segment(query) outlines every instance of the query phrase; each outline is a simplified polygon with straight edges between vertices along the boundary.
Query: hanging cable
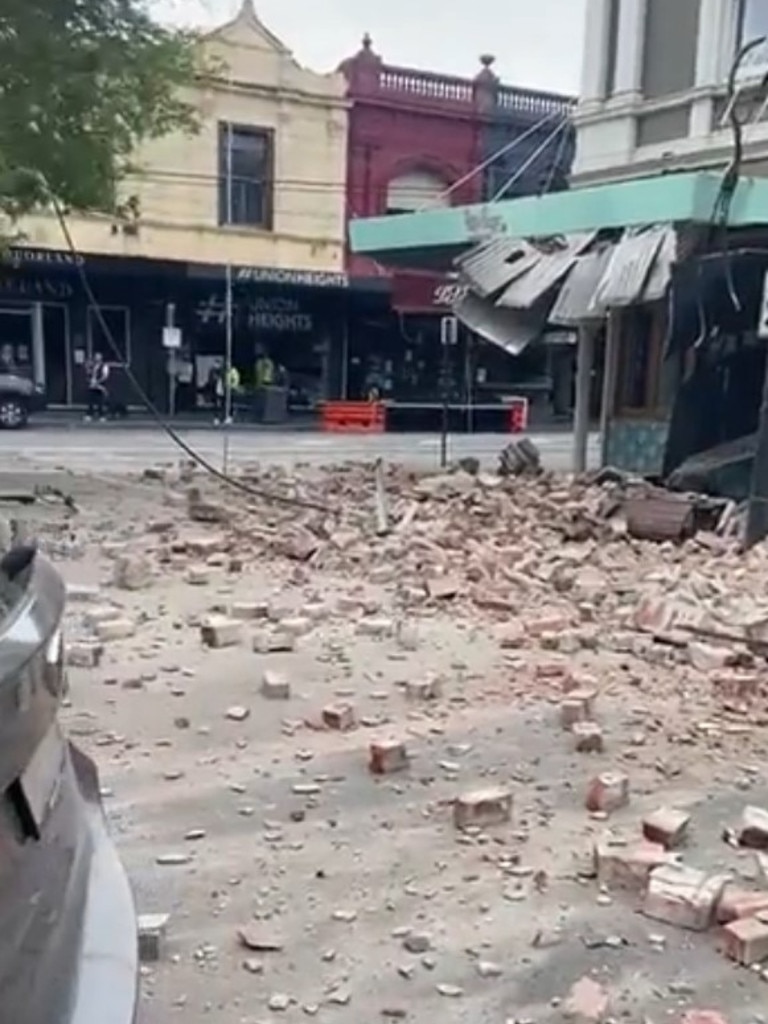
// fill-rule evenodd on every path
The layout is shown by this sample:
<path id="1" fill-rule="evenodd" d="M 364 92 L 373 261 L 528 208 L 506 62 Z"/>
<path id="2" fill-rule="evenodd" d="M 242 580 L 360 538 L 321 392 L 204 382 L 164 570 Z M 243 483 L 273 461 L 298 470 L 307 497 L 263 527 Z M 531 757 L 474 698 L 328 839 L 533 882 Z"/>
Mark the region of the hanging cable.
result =
<path id="1" fill-rule="evenodd" d="M 479 174 L 501 157 L 514 150 L 523 142 L 555 119 L 561 119 L 568 124 L 568 120 L 561 111 L 553 111 L 540 119 L 521 134 L 505 144 L 453 183 L 436 197 L 413 212 L 419 213 L 428 210 L 441 200 L 447 198 L 456 190 Z"/>
<path id="2" fill-rule="evenodd" d="M 490 202 L 494 203 L 500 200 L 511 186 L 515 184 L 519 179 L 536 161 L 551 143 L 557 138 L 558 134 L 565 131 L 568 126 L 569 122 L 565 120 L 558 124 L 555 128 L 547 137 L 529 156 L 519 167 L 515 169 L 499 190 L 495 193 Z"/>
<path id="3" fill-rule="evenodd" d="M 117 361 L 123 364 L 127 378 L 142 403 L 171 441 L 193 461 L 213 477 L 245 495 L 271 503 L 326 513 L 334 513 L 333 509 L 317 502 L 268 492 L 239 480 L 220 470 L 188 444 L 166 420 L 153 403 L 127 363 L 116 342 L 102 311 L 101 305 L 94 292 L 84 265 L 74 241 L 61 205 L 47 184 L 46 189 L 68 249 L 73 257 L 78 275 L 89 303 L 93 308 L 101 331 Z"/>

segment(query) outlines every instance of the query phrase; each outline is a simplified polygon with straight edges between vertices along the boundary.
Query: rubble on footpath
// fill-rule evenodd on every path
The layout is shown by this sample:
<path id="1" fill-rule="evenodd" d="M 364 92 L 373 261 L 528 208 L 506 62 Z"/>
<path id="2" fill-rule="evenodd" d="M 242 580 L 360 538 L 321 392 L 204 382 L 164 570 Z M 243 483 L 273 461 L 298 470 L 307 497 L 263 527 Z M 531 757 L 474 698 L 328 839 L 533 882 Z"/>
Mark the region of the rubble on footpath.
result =
<path id="1" fill-rule="evenodd" d="M 444 1016 L 522 1022 L 670 1020 L 684 1024 L 757 1024 L 768 981 L 768 785 L 764 770 L 768 716 L 768 544 L 743 552 L 716 508 L 684 497 L 694 518 L 674 540 L 638 538 L 638 504 L 665 501 L 655 489 L 611 471 L 578 479 L 550 474 L 516 441 L 494 473 L 469 460 L 446 472 L 424 473 L 389 464 L 240 470 L 241 495 L 184 466 L 145 474 L 132 507 L 122 494 L 42 531 L 41 546 L 63 565 L 71 596 L 65 633 L 72 691 L 64 727 L 100 764 L 107 808 L 137 887 L 148 1024 L 177 1010 L 195 1024 L 220 1011 L 230 1019 L 404 1019 L 419 1024 Z M 265 501 L 264 491 L 296 503 Z"/>

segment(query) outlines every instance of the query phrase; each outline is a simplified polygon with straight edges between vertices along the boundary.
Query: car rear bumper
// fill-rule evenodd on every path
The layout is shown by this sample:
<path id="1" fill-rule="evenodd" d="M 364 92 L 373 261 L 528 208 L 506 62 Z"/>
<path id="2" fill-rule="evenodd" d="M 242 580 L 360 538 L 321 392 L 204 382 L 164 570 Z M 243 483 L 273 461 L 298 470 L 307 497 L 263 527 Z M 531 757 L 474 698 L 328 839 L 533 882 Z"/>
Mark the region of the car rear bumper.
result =
<path id="1" fill-rule="evenodd" d="M 93 843 L 82 932 L 80 959 L 70 1024 L 135 1024 L 137 1011 L 139 970 L 137 927 L 133 896 L 127 877 L 108 832 L 100 801 L 97 769 L 93 762 L 74 746 L 70 746 L 72 762 L 87 807 L 86 818 Z"/>

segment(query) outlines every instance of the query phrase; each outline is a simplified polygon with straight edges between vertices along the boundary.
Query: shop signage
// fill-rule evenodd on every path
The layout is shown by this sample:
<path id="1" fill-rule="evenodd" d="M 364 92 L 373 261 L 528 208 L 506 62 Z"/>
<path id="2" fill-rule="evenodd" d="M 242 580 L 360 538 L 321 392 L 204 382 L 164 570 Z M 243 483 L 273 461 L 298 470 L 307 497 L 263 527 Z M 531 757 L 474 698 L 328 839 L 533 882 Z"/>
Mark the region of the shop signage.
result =
<path id="1" fill-rule="evenodd" d="M 349 279 L 347 273 L 339 272 L 307 271 L 275 268 L 249 267 L 240 267 L 235 269 L 235 280 L 239 283 L 261 283 L 282 284 L 301 287 L 328 288 L 344 288 L 349 286 Z"/>
<path id="2" fill-rule="evenodd" d="M 466 294 L 467 288 L 455 280 L 444 275 L 408 272 L 397 272 L 393 275 L 392 298 L 393 307 L 401 313 L 444 313 L 453 308 Z"/>
<path id="3" fill-rule="evenodd" d="M 28 278 L 6 277 L 0 276 L 0 294 L 17 298 L 38 301 L 64 301 L 69 299 L 74 295 L 74 290 L 71 284 L 65 281 L 42 277 Z"/>
<path id="4" fill-rule="evenodd" d="M 85 259 L 82 255 L 64 251 L 41 249 L 30 249 L 22 247 L 11 247 L 5 257 L 6 261 L 15 267 L 20 267 L 27 264 L 68 267 L 76 267 L 85 264 Z"/>
<path id="5" fill-rule="evenodd" d="M 262 331 L 294 333 L 310 333 L 313 329 L 314 324 L 312 315 L 304 310 L 298 300 L 292 298 L 272 297 L 261 297 L 249 303 L 237 302 L 233 304 L 233 318 L 241 324 L 244 316 L 248 327 L 257 332 Z M 224 295 L 217 293 L 212 293 L 205 299 L 199 302 L 195 308 L 196 317 L 202 325 L 222 327 L 226 322 L 227 314 L 227 304 Z"/>

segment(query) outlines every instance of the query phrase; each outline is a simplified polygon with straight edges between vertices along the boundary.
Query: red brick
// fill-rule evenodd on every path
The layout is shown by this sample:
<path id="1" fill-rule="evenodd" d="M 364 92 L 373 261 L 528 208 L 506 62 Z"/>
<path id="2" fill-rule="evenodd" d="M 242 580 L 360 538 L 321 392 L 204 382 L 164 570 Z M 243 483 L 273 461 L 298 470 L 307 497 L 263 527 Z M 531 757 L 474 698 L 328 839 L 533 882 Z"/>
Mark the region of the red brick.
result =
<path id="1" fill-rule="evenodd" d="M 729 1024 L 728 1020 L 718 1011 L 693 1009 L 686 1012 L 681 1019 L 680 1024 Z"/>
<path id="2" fill-rule="evenodd" d="M 599 883 L 613 890 L 624 890 L 632 892 L 643 892 L 646 888 L 651 871 L 660 866 L 674 862 L 672 856 L 666 852 L 661 845 L 645 842 L 638 842 L 627 845 L 620 845 L 606 840 L 602 840 L 595 845 L 594 851 L 595 867 Z"/>
<path id="3" fill-rule="evenodd" d="M 560 714 L 562 727 L 569 731 L 575 723 L 591 720 L 594 716 L 594 706 L 597 694 L 595 690 L 585 689 L 576 689 L 569 692 L 567 698 L 560 704 Z"/>
<path id="4" fill-rule="evenodd" d="M 593 813 L 597 812 L 610 813 L 626 805 L 629 801 L 629 780 L 625 773 L 618 772 L 605 772 L 593 779 L 589 785 L 586 798 L 586 809 Z"/>
<path id="5" fill-rule="evenodd" d="M 768 924 L 756 918 L 744 918 L 727 923 L 723 928 L 724 950 L 726 956 L 745 966 L 763 962 L 768 958 Z"/>
<path id="6" fill-rule="evenodd" d="M 759 913 L 768 911 L 768 892 L 743 889 L 734 885 L 727 885 L 718 904 L 717 911 L 717 923 L 725 924 L 738 919 L 755 916 Z"/>
<path id="7" fill-rule="evenodd" d="M 742 702 L 752 700 L 760 696 L 763 690 L 763 680 L 757 673 L 748 673 L 737 671 L 722 671 L 713 675 L 712 684 L 716 695 L 720 700 Z"/>
<path id="8" fill-rule="evenodd" d="M 409 759 L 405 745 L 402 741 L 394 740 L 384 740 L 371 743 L 369 749 L 369 767 L 371 772 L 378 775 L 391 774 L 409 768 Z"/>
<path id="9" fill-rule="evenodd" d="M 691 816 L 683 812 L 668 808 L 662 808 L 644 817 L 642 824 L 642 829 L 644 837 L 651 842 L 658 843 L 668 849 L 676 848 L 684 841 Z"/>
<path id="10" fill-rule="evenodd" d="M 327 728 L 339 731 L 349 731 L 355 728 L 356 724 L 356 718 L 354 708 L 348 704 L 340 704 L 325 707 L 322 712 L 322 721 Z"/>
<path id="11" fill-rule="evenodd" d="M 484 827 L 506 823 L 511 820 L 512 808 L 512 794 L 506 789 L 499 787 L 495 787 L 465 794 L 457 798 L 454 803 L 454 825 L 460 829 L 473 826 Z"/>
<path id="12" fill-rule="evenodd" d="M 744 847 L 763 851 L 768 850 L 768 811 L 754 806 L 749 806 L 744 809 L 738 835 L 739 844 Z"/>
<path id="13" fill-rule="evenodd" d="M 679 927 L 695 931 L 705 931 L 713 923 L 717 906 L 728 879 L 726 875 L 709 875 L 705 872 L 679 864 L 672 864 L 657 868 L 651 873 L 642 911 L 648 917 Z"/>

